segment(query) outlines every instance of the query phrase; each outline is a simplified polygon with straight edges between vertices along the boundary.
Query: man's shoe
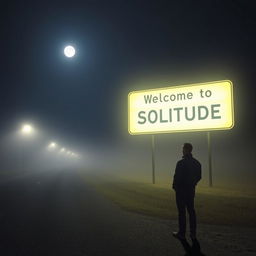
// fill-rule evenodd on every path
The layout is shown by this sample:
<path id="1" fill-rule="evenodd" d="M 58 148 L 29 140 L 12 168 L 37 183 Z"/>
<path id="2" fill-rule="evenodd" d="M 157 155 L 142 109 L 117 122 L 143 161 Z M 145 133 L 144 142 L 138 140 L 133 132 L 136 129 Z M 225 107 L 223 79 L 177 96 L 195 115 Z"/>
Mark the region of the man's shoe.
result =
<path id="1" fill-rule="evenodd" d="M 173 237 L 175 237 L 177 239 L 182 240 L 186 240 L 185 235 L 183 235 L 178 232 L 173 232 L 172 235 L 173 233 Z"/>

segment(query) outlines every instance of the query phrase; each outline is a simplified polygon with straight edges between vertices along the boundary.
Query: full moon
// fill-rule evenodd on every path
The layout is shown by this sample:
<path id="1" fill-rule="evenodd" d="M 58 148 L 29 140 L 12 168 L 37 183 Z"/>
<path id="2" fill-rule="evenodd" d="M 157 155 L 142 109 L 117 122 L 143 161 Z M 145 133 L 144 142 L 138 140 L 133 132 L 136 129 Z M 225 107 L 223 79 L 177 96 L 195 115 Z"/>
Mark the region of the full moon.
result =
<path id="1" fill-rule="evenodd" d="M 66 57 L 70 58 L 74 56 L 76 51 L 75 52 L 75 48 L 74 47 L 69 45 L 70 46 L 66 46 L 64 50 L 64 53 Z"/>

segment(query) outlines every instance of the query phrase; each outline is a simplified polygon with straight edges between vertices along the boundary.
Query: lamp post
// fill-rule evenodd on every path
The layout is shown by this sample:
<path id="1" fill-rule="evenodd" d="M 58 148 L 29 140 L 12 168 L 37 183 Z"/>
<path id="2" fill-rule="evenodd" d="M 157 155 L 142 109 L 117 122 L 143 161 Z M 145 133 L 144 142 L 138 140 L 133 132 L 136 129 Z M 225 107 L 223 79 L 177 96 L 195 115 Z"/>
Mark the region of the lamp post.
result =
<path id="1" fill-rule="evenodd" d="M 31 124 L 27 123 L 26 123 L 22 125 L 20 129 L 20 133 L 24 139 L 25 136 L 27 140 L 28 139 L 32 137 L 33 137 L 34 133 L 35 133 L 35 129 L 34 128 Z M 23 169 L 24 172 L 25 170 L 25 158 L 26 154 L 25 152 L 27 151 L 23 150 L 22 149 L 21 162 L 22 160 L 21 164 Z"/>

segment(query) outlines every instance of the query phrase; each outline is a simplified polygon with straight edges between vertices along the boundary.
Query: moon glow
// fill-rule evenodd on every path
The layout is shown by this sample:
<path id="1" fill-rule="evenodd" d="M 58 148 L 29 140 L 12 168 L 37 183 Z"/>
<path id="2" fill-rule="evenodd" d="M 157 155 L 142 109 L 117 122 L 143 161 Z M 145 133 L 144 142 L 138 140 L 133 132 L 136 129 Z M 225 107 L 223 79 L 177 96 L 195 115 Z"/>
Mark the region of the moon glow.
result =
<path id="1" fill-rule="evenodd" d="M 70 58 L 74 56 L 76 52 L 74 47 L 69 45 L 70 46 L 66 46 L 64 50 L 64 53 L 66 57 Z"/>

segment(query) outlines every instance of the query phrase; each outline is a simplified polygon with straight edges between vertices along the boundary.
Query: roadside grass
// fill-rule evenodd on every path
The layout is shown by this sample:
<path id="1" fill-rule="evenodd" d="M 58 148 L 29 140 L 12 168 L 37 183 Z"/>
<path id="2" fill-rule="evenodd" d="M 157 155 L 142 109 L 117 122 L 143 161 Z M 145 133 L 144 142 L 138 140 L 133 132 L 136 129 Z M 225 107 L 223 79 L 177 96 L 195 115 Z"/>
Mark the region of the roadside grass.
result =
<path id="1" fill-rule="evenodd" d="M 143 183 L 117 179 L 114 180 L 108 177 L 103 178 L 90 176 L 91 177 L 84 177 L 89 183 L 95 187 L 98 192 L 102 194 L 123 209 L 133 212 L 165 219 L 177 219 L 177 213 L 175 201 L 175 194 L 169 184 L 157 184 Z M 195 203 L 198 221 L 200 223 L 222 225 L 250 227 L 256 227 L 256 220 L 255 216 L 256 212 L 256 193 L 247 191 L 229 190 L 222 188 L 212 188 L 202 187 L 198 186 L 196 194 Z"/>

